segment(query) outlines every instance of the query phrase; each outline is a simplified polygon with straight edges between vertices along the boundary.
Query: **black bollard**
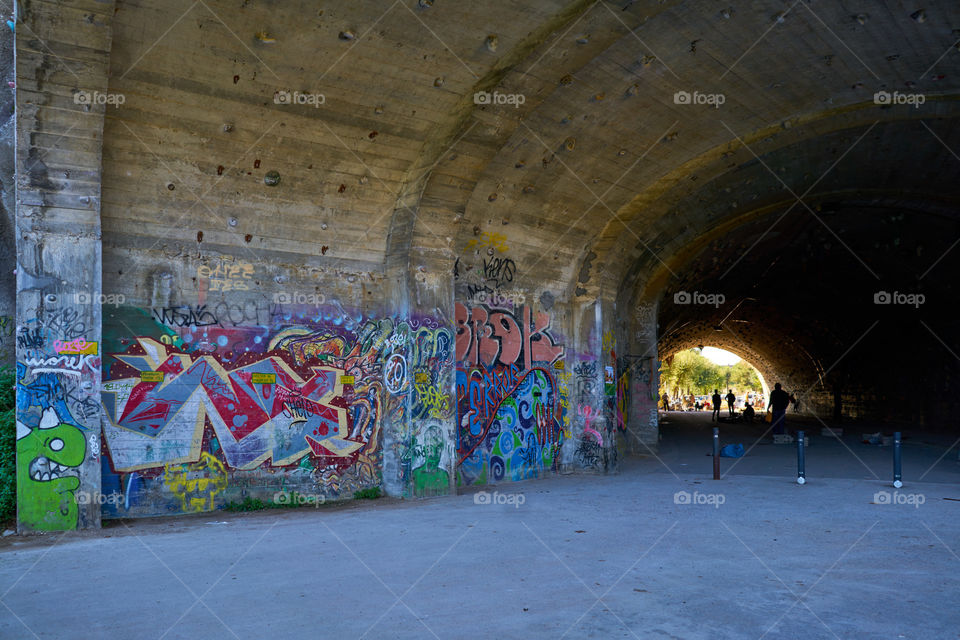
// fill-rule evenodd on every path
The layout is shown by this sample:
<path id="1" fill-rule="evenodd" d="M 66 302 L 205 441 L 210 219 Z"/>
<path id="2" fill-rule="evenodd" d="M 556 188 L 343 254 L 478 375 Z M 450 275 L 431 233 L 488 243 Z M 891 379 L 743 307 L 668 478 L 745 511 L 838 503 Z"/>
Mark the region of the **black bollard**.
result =
<path id="1" fill-rule="evenodd" d="M 714 426 L 713 431 L 713 480 L 720 480 L 719 442 L 719 428 Z"/>
<path id="2" fill-rule="evenodd" d="M 901 458 L 901 432 L 895 432 L 894 435 L 893 452 L 894 482 L 893 484 L 896 489 L 902 487 Z"/>
<path id="3" fill-rule="evenodd" d="M 804 444 L 805 438 L 804 431 L 799 431 L 797 435 L 797 452 L 798 474 L 797 482 L 801 485 L 805 484 L 805 467 Z"/>

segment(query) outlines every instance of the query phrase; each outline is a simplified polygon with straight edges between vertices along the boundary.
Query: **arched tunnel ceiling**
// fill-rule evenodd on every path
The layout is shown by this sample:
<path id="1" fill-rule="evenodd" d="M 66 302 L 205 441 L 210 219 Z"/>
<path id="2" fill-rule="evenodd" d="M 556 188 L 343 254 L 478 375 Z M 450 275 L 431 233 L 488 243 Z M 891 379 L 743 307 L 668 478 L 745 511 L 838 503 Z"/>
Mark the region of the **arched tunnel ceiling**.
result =
<path id="1" fill-rule="evenodd" d="M 779 361 L 788 371 L 800 369 L 824 371 L 877 320 L 897 320 L 909 317 L 910 309 L 894 318 L 874 302 L 877 292 L 923 294 L 924 311 L 948 310 L 957 292 L 950 275 L 956 272 L 959 259 L 947 251 L 960 232 L 960 219 L 936 212 L 908 209 L 902 201 L 853 203 L 836 201 L 819 204 L 817 217 L 806 211 L 772 212 L 713 240 L 687 265 L 682 276 L 671 282 L 661 299 L 661 344 L 666 353 L 695 344 L 722 342 L 738 352 L 746 349 L 764 362 Z"/>
<path id="2" fill-rule="evenodd" d="M 124 109 L 108 112 L 104 149 L 103 212 L 105 233 L 115 245 L 161 248 L 173 255 L 195 245 L 198 230 L 206 230 L 205 243 L 228 250 L 244 247 L 377 265 L 415 248 L 464 259 L 464 269 L 474 267 L 483 244 L 496 237 L 517 267 L 517 285 L 565 296 L 623 293 L 654 275 L 645 262 L 661 267 L 694 254 L 687 246 L 701 229 L 739 224 L 754 211 L 777 210 L 815 184 L 814 195 L 857 190 L 888 198 L 910 189 L 915 208 L 953 207 L 956 137 L 960 7 L 951 2 L 928 2 L 922 15 L 898 2 L 792 3 L 772 1 L 720 6 L 713 1 L 477 3 L 401 0 L 394 3 L 228 2 L 150 4 L 116 3 L 110 90 L 126 94 Z M 873 103 L 874 91 L 922 92 L 925 105 L 884 107 Z M 277 104 L 277 91 L 322 92 L 323 106 Z M 675 103 L 677 91 L 724 95 L 721 107 Z M 473 103 L 476 91 L 523 95 L 523 105 Z M 263 174 L 270 169 L 282 174 L 281 188 L 264 187 Z"/>

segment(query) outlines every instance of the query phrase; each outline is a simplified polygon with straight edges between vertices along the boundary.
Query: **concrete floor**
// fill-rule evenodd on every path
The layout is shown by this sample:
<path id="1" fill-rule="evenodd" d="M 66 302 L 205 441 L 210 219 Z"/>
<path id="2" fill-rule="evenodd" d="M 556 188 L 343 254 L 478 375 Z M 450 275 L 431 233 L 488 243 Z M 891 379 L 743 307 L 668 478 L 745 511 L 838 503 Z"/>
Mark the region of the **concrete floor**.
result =
<path id="1" fill-rule="evenodd" d="M 0 542 L 0 638 L 501 638 L 785 638 L 929 639 L 960 638 L 960 556 L 960 465 L 953 450 L 922 483 L 911 479 L 895 494 L 889 482 L 889 448 L 854 449 L 882 478 L 876 480 L 851 454 L 846 478 L 818 469 L 805 487 L 794 483 L 794 448 L 760 444 L 721 481 L 712 481 L 708 448 L 709 419 L 676 415 L 666 418 L 662 462 L 652 457 L 626 461 L 614 476 L 568 476 L 499 487 L 515 504 L 478 504 L 477 494 L 412 502 L 384 500 L 341 507 L 117 522 L 98 532 L 29 538 L 9 537 Z M 823 465 L 827 455 L 839 467 L 841 458 L 817 437 L 809 451 L 808 470 Z M 925 445 L 905 446 L 905 469 L 912 469 Z M 885 491 L 895 504 L 876 504 L 876 493 Z M 678 504 L 677 492 L 686 492 L 693 504 Z"/>

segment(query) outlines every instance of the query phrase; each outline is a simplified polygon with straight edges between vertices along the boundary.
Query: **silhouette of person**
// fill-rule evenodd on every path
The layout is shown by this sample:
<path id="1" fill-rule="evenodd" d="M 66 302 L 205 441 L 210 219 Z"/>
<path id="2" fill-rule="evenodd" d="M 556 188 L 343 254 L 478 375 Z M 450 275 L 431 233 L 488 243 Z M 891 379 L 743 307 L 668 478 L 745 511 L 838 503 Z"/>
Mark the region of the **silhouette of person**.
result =
<path id="1" fill-rule="evenodd" d="M 718 421 L 721 404 L 721 397 L 718 389 L 715 389 L 711 399 L 712 401 L 713 410 L 711 420 L 714 421 Z"/>
<path id="2" fill-rule="evenodd" d="M 746 403 L 743 411 L 743 415 L 746 422 L 752 423 L 755 415 L 755 411 L 753 407 L 750 403 Z"/>
<path id="3" fill-rule="evenodd" d="M 774 434 L 781 434 L 785 433 L 785 414 L 790 402 L 790 395 L 786 392 L 782 390 L 780 383 L 776 383 L 775 388 L 770 395 L 768 406 L 768 411 L 772 411 L 772 429 Z"/>
<path id="4" fill-rule="evenodd" d="M 731 389 L 729 389 L 728 393 L 725 397 L 728 407 L 729 416 L 733 417 L 735 412 L 734 405 L 736 398 Z"/>
<path id="5" fill-rule="evenodd" d="M 664 412 L 665 411 L 669 411 L 669 398 L 666 392 L 663 392 L 661 400 Z"/>

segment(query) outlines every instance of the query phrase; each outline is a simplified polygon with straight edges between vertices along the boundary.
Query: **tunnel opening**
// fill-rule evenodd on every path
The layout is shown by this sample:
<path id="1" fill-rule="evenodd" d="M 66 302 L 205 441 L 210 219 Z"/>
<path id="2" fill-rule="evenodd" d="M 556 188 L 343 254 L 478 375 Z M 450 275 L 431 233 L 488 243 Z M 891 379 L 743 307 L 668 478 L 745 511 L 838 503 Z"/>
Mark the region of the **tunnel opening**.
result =
<path id="1" fill-rule="evenodd" d="M 763 374 L 753 365 L 733 352 L 721 348 L 702 345 L 677 351 L 661 359 L 658 398 L 666 396 L 670 408 L 684 410 L 705 410 L 710 407 L 712 394 L 716 391 L 723 397 L 732 392 L 736 398 L 735 406 L 738 411 L 743 411 L 747 404 L 757 409 L 763 408 L 770 391 Z"/>
<path id="2" fill-rule="evenodd" d="M 960 227 L 954 217 L 935 212 L 830 202 L 820 206 L 815 214 L 805 211 L 769 212 L 708 242 L 664 289 L 658 304 L 659 352 L 672 354 L 695 345 L 709 343 L 738 354 L 754 364 L 768 382 L 773 377 L 798 398 L 803 411 L 821 419 L 873 422 L 939 431 L 955 429 L 953 417 L 958 409 L 955 392 L 960 360 L 947 343 L 955 285 L 950 275 L 960 265 L 951 249 Z"/>

